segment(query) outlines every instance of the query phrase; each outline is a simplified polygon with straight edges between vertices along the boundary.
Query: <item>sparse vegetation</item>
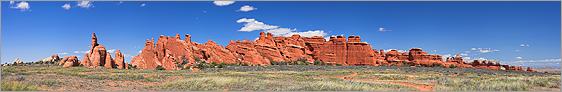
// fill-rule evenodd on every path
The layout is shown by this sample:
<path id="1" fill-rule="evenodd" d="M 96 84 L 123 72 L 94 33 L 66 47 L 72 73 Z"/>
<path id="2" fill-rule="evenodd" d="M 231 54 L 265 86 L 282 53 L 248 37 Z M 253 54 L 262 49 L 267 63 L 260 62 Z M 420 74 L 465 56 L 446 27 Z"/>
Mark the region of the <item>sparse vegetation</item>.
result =
<path id="1" fill-rule="evenodd" d="M 559 89 L 560 85 L 560 75 L 538 77 L 540 76 L 503 76 L 481 75 L 477 75 L 471 74 L 466 76 L 454 77 L 446 77 L 438 79 L 437 82 L 440 86 L 438 86 L 438 90 L 446 90 L 469 91 L 527 91 L 532 89 L 535 87 L 542 87 Z"/>
<path id="2" fill-rule="evenodd" d="M 457 68 L 425 67 L 406 67 L 384 66 L 375 67 L 369 66 L 316 66 L 304 65 L 270 66 L 265 67 L 259 66 L 231 66 L 227 64 L 203 63 L 206 68 L 201 68 L 201 72 L 191 72 L 191 70 L 177 70 L 171 71 L 149 70 L 140 70 L 136 69 L 126 70 L 76 67 L 66 68 L 59 66 L 12 66 L 2 67 L 2 90 L 43 90 L 47 91 L 56 90 L 65 90 L 69 91 L 84 90 L 115 90 L 115 88 L 126 90 L 161 90 L 180 91 L 184 90 L 201 91 L 220 91 L 224 90 L 239 91 L 253 90 L 258 91 L 380 91 L 419 90 L 410 86 L 387 83 L 390 82 L 403 82 L 419 84 L 428 84 L 433 85 L 434 90 L 439 91 L 532 91 L 537 90 L 560 91 L 560 75 L 556 74 L 548 74 L 510 71 L 495 71 L 472 69 Z M 354 72 L 358 75 L 345 79 L 341 77 L 345 76 L 352 75 Z"/>
<path id="3" fill-rule="evenodd" d="M 7 81 L 3 80 L 1 84 L 1 90 L 4 91 L 34 91 L 38 90 L 37 86 L 32 85 L 27 83 L 25 83 L 14 81 Z"/>
<path id="4" fill-rule="evenodd" d="M 154 69 L 159 70 L 165 70 L 165 68 L 160 65 L 159 65 Z"/>

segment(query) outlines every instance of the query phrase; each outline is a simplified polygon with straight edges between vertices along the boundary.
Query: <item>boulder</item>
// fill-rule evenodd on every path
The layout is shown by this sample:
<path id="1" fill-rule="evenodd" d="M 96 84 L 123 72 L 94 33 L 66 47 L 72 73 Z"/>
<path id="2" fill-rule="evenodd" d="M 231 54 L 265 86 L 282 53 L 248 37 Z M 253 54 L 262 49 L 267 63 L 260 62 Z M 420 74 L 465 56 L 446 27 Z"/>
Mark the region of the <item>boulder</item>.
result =
<path id="1" fill-rule="evenodd" d="M 77 56 L 67 56 L 63 58 L 59 64 L 63 64 L 61 65 L 66 68 L 71 67 L 78 66 L 80 64 L 78 59 Z"/>
<path id="2" fill-rule="evenodd" d="M 42 59 L 39 61 L 41 64 L 54 64 L 60 61 L 61 59 L 57 54 L 53 54 L 52 56 Z"/>

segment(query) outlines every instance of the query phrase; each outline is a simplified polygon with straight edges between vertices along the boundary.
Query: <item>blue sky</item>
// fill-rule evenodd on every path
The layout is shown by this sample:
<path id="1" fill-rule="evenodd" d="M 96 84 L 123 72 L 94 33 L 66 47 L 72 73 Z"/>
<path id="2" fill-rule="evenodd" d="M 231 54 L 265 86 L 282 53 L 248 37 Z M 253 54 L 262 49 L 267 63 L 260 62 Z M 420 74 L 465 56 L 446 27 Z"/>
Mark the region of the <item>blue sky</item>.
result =
<path id="1" fill-rule="evenodd" d="M 17 2 L 2 1 L 1 31 L 1 53 L 2 63 L 11 62 L 18 57 L 26 61 L 35 61 L 53 54 L 82 56 L 90 44 L 90 34 L 96 31 L 99 42 L 109 49 L 119 49 L 125 54 L 127 62 L 143 48 L 145 39 L 156 38 L 160 35 L 191 34 L 192 40 L 201 43 L 212 40 L 224 46 L 231 40 L 255 39 L 261 31 L 273 32 L 280 36 L 293 34 L 314 35 L 360 35 L 363 41 L 370 43 L 374 49 L 392 49 L 407 50 L 414 47 L 419 47 L 432 54 L 450 55 L 461 54 L 470 59 L 492 59 L 507 63 L 519 65 L 526 65 L 539 64 L 538 66 L 555 65 L 559 67 L 560 57 L 560 15 L 560 2 L 554 2 L 240 2 L 180 2 L 64 2 Z"/>

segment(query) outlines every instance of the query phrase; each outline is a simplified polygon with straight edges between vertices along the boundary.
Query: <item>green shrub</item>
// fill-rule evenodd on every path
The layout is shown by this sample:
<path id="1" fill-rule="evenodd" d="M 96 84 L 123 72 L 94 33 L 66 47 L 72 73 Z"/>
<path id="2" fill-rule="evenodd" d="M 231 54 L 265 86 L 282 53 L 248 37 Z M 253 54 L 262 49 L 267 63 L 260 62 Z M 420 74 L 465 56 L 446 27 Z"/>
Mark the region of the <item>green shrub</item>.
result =
<path id="1" fill-rule="evenodd" d="M 457 66 L 455 65 L 450 65 L 449 68 L 457 68 Z"/>
<path id="2" fill-rule="evenodd" d="M 327 65 L 325 63 L 319 60 L 315 60 L 313 64 L 316 65 Z"/>
<path id="3" fill-rule="evenodd" d="M 159 64 L 156 68 L 156 70 L 164 70 L 166 69 L 161 66 Z"/>

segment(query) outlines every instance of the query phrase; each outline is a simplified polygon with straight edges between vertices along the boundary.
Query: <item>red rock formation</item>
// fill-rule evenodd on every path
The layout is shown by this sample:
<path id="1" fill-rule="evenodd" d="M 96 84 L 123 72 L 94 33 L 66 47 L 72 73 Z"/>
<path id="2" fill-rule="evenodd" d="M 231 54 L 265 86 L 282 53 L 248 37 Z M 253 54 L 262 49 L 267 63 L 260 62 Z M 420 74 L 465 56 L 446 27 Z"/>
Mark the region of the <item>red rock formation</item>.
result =
<path id="1" fill-rule="evenodd" d="M 154 69 L 158 66 L 162 66 L 165 70 L 178 70 L 190 65 L 194 64 L 196 60 L 203 61 L 207 63 L 215 63 L 236 64 L 238 60 L 237 54 L 235 54 L 228 50 L 220 46 L 214 42 L 210 41 L 204 44 L 198 44 L 194 42 L 191 42 L 191 35 L 185 35 L 185 39 L 182 41 L 178 33 L 175 37 L 160 36 L 155 45 L 154 43 L 154 39 L 146 41 L 145 46 L 139 55 L 132 58 L 131 64 L 136 67 L 142 69 Z"/>
<path id="2" fill-rule="evenodd" d="M 114 61 L 116 65 L 116 68 L 121 69 L 127 69 L 125 67 L 126 65 L 124 59 L 124 55 L 119 51 L 121 50 L 117 50 L 115 53 L 115 60 Z"/>
<path id="3" fill-rule="evenodd" d="M 60 61 L 61 59 L 57 54 L 53 54 L 52 56 L 45 58 L 39 61 L 40 62 L 43 64 L 54 64 Z"/>
<path id="4" fill-rule="evenodd" d="M 150 40 L 146 40 L 145 45 L 146 46 L 142 49 L 140 54 L 132 58 L 131 63 L 134 67 L 135 66 L 140 69 L 154 69 L 159 65 L 161 65 L 161 63 L 159 59 L 157 59 L 157 56 L 156 51 L 154 47 L 154 39 Z"/>
<path id="5" fill-rule="evenodd" d="M 153 44 L 155 40 L 147 41 L 145 44 L 145 48 L 143 48 L 142 53 L 132 59 L 132 64 L 142 69 L 154 69 L 158 66 L 161 66 L 167 70 L 176 70 L 181 68 L 176 65 L 177 64 L 181 64 L 185 60 L 189 60 L 193 61 L 194 55 L 193 56 L 191 52 L 192 52 L 191 48 L 188 48 L 188 43 L 185 41 L 180 39 L 179 34 L 174 37 L 160 36 L 156 45 Z"/>
<path id="6" fill-rule="evenodd" d="M 466 68 L 473 67 L 465 62 L 464 61 L 461 55 L 457 54 L 457 55 L 454 56 L 456 57 L 447 57 L 445 64 L 445 67 L 450 67 L 452 66 L 462 68 Z"/>
<path id="7" fill-rule="evenodd" d="M 309 63 L 313 63 L 314 59 L 308 55 L 313 53 L 307 48 L 303 38 L 298 35 L 295 34 L 290 37 L 274 37 L 275 40 L 274 41 L 276 44 L 276 48 L 280 48 L 277 50 L 282 54 L 280 54 L 282 59 L 284 59 L 284 61 L 292 61 L 305 60 L 309 62 Z M 272 36 L 269 32 L 267 37 L 271 37 Z"/>
<path id="8" fill-rule="evenodd" d="M 369 44 L 365 42 L 361 42 L 361 40 L 359 36 L 349 36 L 348 38 L 348 42 L 346 43 L 347 49 L 347 56 L 346 63 L 349 65 L 371 65 L 373 66 L 378 64 L 375 61 L 377 57 L 376 58 L 375 53 L 374 51 Z"/>
<path id="9" fill-rule="evenodd" d="M 106 68 L 113 68 L 116 66 L 117 66 L 114 61 L 111 57 L 110 53 L 108 52 L 104 46 L 97 43 L 97 37 L 94 32 L 93 34 L 92 32 L 92 38 L 91 47 L 89 51 L 89 52 L 84 55 L 83 60 L 80 64 L 81 64 L 86 67 L 91 68 L 105 67 Z"/>
<path id="10" fill-rule="evenodd" d="M 270 60 L 260 54 L 256 48 L 254 48 L 255 44 L 254 42 L 251 42 L 247 40 L 242 40 L 244 41 L 239 41 L 233 42 L 235 41 L 230 41 L 229 45 L 225 47 L 229 50 L 234 53 L 238 54 L 241 62 L 249 65 L 271 65 Z"/>
<path id="11" fill-rule="evenodd" d="M 225 48 L 224 48 L 213 41 L 209 41 L 202 45 L 202 50 L 205 54 L 206 53 L 204 57 L 206 58 L 208 62 L 215 63 L 236 64 L 237 64 L 238 59 L 236 56 L 236 54 L 232 53 L 228 50 Z"/>
<path id="12" fill-rule="evenodd" d="M 504 68 L 506 67 L 504 67 L 498 63 L 494 61 L 484 60 L 475 60 L 469 65 L 471 65 L 476 68 L 484 69 L 495 70 L 501 70 L 502 66 Z M 510 67 L 507 67 L 507 70 L 511 70 Z"/>
<path id="13" fill-rule="evenodd" d="M 437 66 L 435 65 L 441 66 L 445 66 L 444 61 L 443 63 L 442 59 L 440 55 L 432 55 L 426 54 L 428 53 L 421 50 L 423 49 L 417 48 L 413 48 L 409 50 L 409 55 L 408 53 L 409 58 L 408 60 L 412 62 L 412 63 L 416 65 L 427 66 Z"/>
<path id="14" fill-rule="evenodd" d="M 403 65 L 403 64 L 408 62 L 408 58 L 407 60 L 408 55 L 403 53 L 401 53 L 396 50 L 390 50 L 389 52 L 385 52 L 387 53 L 383 55 L 385 55 L 385 59 L 389 64 L 390 65 L 395 65 L 399 66 Z M 406 56 L 406 60 L 405 58 Z"/>
<path id="15" fill-rule="evenodd" d="M 316 60 L 329 64 L 336 65 L 368 65 L 372 66 L 385 65 L 394 65 L 401 66 L 405 64 L 411 65 L 430 66 L 435 66 L 467 68 L 473 67 L 478 68 L 496 70 L 524 70 L 520 67 L 516 67 L 504 65 L 490 61 L 476 61 L 469 64 L 464 61 L 460 55 L 453 57 L 446 57 L 446 61 L 439 55 L 433 55 L 423 51 L 418 48 L 413 48 L 406 52 L 399 52 L 396 50 L 391 50 L 387 52 L 383 50 L 378 50 L 372 49 L 370 44 L 361 41 L 360 36 L 349 36 L 347 39 L 343 36 L 331 36 L 327 42 L 322 36 L 306 37 L 302 37 L 299 35 L 293 35 L 290 37 L 275 37 L 270 33 L 261 32 L 259 38 L 254 41 L 245 40 L 239 41 L 232 41 L 224 48 L 213 41 L 209 41 L 204 44 L 199 44 L 191 41 L 191 35 L 185 35 L 185 39 L 181 40 L 179 34 L 174 37 L 160 36 L 155 44 L 154 39 L 146 41 L 145 45 L 140 54 L 134 57 L 130 64 L 141 69 L 154 69 L 158 66 L 162 66 L 165 70 L 177 70 L 182 68 L 181 64 L 188 63 L 182 67 L 190 66 L 197 60 L 209 63 L 217 63 L 236 64 L 241 63 L 251 65 L 270 65 L 271 61 L 280 62 L 285 62 L 301 60 L 305 60 L 311 63 Z M 93 50 L 95 55 L 88 55 L 84 58 L 92 58 L 83 62 L 95 62 L 97 56 L 107 55 L 99 51 L 105 51 L 105 48 L 99 48 L 94 35 L 93 40 Z M 116 55 L 116 59 L 123 57 Z M 118 64 L 118 69 L 122 66 Z M 92 63 L 95 65 L 98 63 Z"/>
<path id="16" fill-rule="evenodd" d="M 276 44 L 276 42 L 274 42 L 273 37 L 271 33 L 267 33 L 267 35 L 266 36 L 264 32 L 260 32 L 260 36 L 255 42 L 248 46 L 255 48 L 261 55 L 269 60 L 274 61 L 280 62 L 281 61 L 286 61 L 285 57 L 282 56 L 280 50 Z"/>
<path id="17" fill-rule="evenodd" d="M 527 67 L 526 71 L 529 72 L 537 72 L 535 70 L 530 67 Z"/>
<path id="18" fill-rule="evenodd" d="M 78 56 L 68 56 L 64 57 L 60 62 L 59 65 L 61 65 L 66 68 L 70 67 L 77 66 L 79 65 L 79 61 L 77 57 Z"/>

